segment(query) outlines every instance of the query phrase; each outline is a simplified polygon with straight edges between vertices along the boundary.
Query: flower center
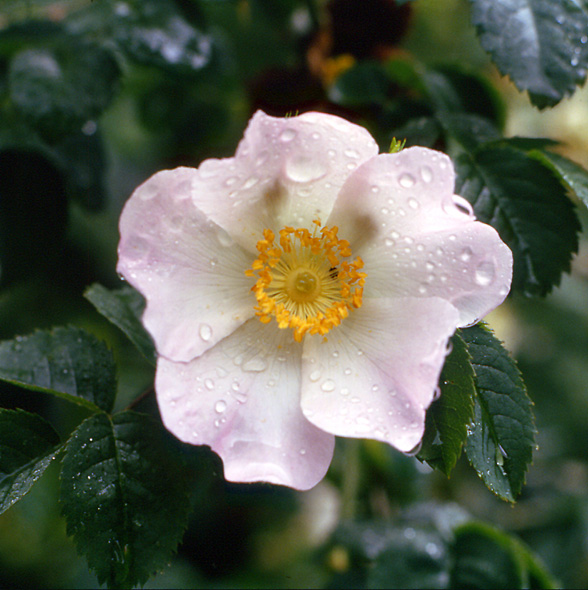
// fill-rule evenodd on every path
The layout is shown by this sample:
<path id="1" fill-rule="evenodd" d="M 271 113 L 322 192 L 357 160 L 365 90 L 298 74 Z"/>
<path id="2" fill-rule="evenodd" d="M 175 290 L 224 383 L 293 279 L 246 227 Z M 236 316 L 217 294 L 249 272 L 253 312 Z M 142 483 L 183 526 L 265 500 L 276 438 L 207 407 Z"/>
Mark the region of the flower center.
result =
<path id="1" fill-rule="evenodd" d="M 274 317 L 280 329 L 292 328 L 295 341 L 300 342 L 306 333 L 324 335 L 348 316 L 350 310 L 361 307 L 366 273 L 362 272 L 363 262 L 359 256 L 350 261 L 351 251 L 348 241 L 337 238 L 338 227 L 321 227 L 320 220 L 314 220 L 315 227 L 313 233 L 304 228 L 285 227 L 279 231 L 279 242 L 272 230 L 264 229 L 264 238 L 258 241 L 256 247 L 260 255 L 245 273 L 249 276 L 258 276 L 252 290 L 257 298 L 256 313 L 262 323 L 269 323 Z"/>

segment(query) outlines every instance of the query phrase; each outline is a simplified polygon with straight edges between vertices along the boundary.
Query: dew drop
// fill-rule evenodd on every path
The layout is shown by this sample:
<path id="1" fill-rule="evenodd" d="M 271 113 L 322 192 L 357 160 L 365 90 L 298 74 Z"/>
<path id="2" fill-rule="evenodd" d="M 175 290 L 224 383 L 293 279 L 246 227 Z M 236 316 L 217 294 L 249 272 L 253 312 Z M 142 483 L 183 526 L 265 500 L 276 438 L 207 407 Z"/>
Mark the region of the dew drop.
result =
<path id="1" fill-rule="evenodd" d="M 267 363 L 261 357 L 258 357 L 247 360 L 242 366 L 243 371 L 250 372 L 263 372 L 267 367 Z"/>
<path id="2" fill-rule="evenodd" d="M 291 141 L 295 138 L 297 134 L 295 130 L 288 128 L 290 129 L 286 129 L 280 134 L 279 138 L 281 141 L 286 143 Z"/>
<path id="3" fill-rule="evenodd" d="M 199 333 L 200 337 L 203 341 L 207 342 L 211 339 L 212 335 L 212 328 L 207 324 L 201 324 L 199 328 Z"/>
<path id="4" fill-rule="evenodd" d="M 414 186 L 416 182 L 415 178 L 410 174 L 408 173 L 403 173 L 398 179 L 399 184 L 403 187 L 406 188 L 410 188 Z"/>
<path id="5" fill-rule="evenodd" d="M 393 240 L 390 238 L 385 238 L 384 241 L 385 245 L 389 247 L 394 246 L 395 244 L 394 240 Z"/>
<path id="6" fill-rule="evenodd" d="M 255 161 L 255 166 L 259 167 L 260 166 L 264 164 L 267 160 L 269 154 L 267 150 L 263 150 L 257 157 Z"/>
<path id="7" fill-rule="evenodd" d="M 419 208 L 419 204 L 417 200 L 413 198 L 410 198 L 408 201 L 408 206 L 413 209 L 416 210 Z"/>
<path id="8" fill-rule="evenodd" d="M 209 390 L 213 390 L 214 388 L 214 382 L 212 379 L 208 378 L 207 377 L 204 381 L 204 383 L 205 387 Z"/>
<path id="9" fill-rule="evenodd" d="M 463 262 L 467 262 L 471 259 L 473 255 L 473 251 L 469 247 L 465 247 L 462 251 L 459 256 L 459 257 Z"/>
<path id="10" fill-rule="evenodd" d="M 218 228 L 217 233 L 217 239 L 220 245 L 224 247 L 229 247 L 233 246 L 234 242 L 234 241 L 231 237 L 226 231 L 221 228 Z"/>
<path id="11" fill-rule="evenodd" d="M 301 448 L 299 452 L 301 454 L 299 455 L 304 455 L 306 454 L 306 450 L 303 448 Z"/>
<path id="12" fill-rule="evenodd" d="M 220 414 L 224 412 L 226 412 L 225 411 L 227 407 L 227 403 L 223 400 L 218 400 L 220 401 L 217 401 L 214 408 L 216 412 Z"/>
<path id="13" fill-rule="evenodd" d="M 343 396 L 345 396 L 349 395 L 350 391 L 348 388 L 343 388 L 340 390 L 340 394 Z"/>
<path id="14" fill-rule="evenodd" d="M 360 155 L 356 150 L 352 149 L 345 149 L 344 151 L 344 155 L 350 158 L 352 158 L 356 159 L 360 157 Z"/>
<path id="15" fill-rule="evenodd" d="M 477 284 L 481 286 L 486 286 L 490 285 L 493 281 L 495 276 L 495 269 L 494 264 L 490 261 L 482 261 L 476 268 L 474 276 L 474 279 Z"/>
<path id="16" fill-rule="evenodd" d="M 475 217 L 473 209 L 471 203 L 464 198 L 458 195 L 453 195 L 453 202 L 457 210 L 462 214 L 466 215 L 471 218 Z"/>
<path id="17" fill-rule="evenodd" d="M 433 173 L 430 167 L 426 166 L 423 166 L 420 171 L 422 180 L 427 183 L 431 182 L 433 178 Z"/>
<path id="18" fill-rule="evenodd" d="M 350 375 L 352 372 L 353 371 L 349 368 L 347 368 L 344 370 L 344 374 L 346 375 Z"/>
<path id="19" fill-rule="evenodd" d="M 334 390 L 335 388 L 335 384 L 333 380 L 329 379 L 328 379 L 321 384 L 321 389 L 326 392 L 330 392 Z"/>
<path id="20" fill-rule="evenodd" d="M 310 381 L 315 382 L 319 380 L 321 375 L 321 372 L 318 370 L 314 370 L 316 371 L 311 372 L 309 376 Z"/>
<path id="21" fill-rule="evenodd" d="M 323 162 L 319 159 L 306 156 L 297 156 L 288 160 L 285 166 L 285 173 L 288 178 L 295 182 L 309 182 L 320 178 L 326 174 L 326 168 Z"/>
<path id="22" fill-rule="evenodd" d="M 258 177 L 253 176 L 247 179 L 243 186 L 243 189 L 249 189 L 256 185 L 259 181 Z"/>
<path id="23" fill-rule="evenodd" d="M 142 201 L 148 201 L 158 196 L 159 194 L 159 188 L 153 184 L 147 183 L 140 190 L 139 195 Z"/>
<path id="24" fill-rule="evenodd" d="M 385 215 L 389 214 L 389 209 L 384 207 L 382 208 L 381 209 L 381 213 Z"/>
<path id="25" fill-rule="evenodd" d="M 246 403 L 248 398 L 247 393 L 240 391 L 235 391 L 231 393 L 232 397 L 239 403 L 242 404 Z"/>

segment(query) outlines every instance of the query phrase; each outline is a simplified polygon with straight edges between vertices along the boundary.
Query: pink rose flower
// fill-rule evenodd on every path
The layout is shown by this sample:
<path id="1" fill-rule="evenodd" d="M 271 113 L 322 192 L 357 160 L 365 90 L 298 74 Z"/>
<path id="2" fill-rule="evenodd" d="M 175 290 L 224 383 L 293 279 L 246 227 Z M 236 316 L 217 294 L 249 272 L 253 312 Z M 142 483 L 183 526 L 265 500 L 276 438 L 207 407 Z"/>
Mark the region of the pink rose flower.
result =
<path id="1" fill-rule="evenodd" d="M 375 141 L 365 129 L 334 116 L 312 112 L 285 119 L 255 113 L 233 158 L 205 160 L 198 169 L 182 168 L 157 173 L 133 192 L 121 215 L 118 271 L 147 298 L 143 322 L 155 341 L 158 357 L 155 387 L 163 424 L 183 442 L 208 445 L 223 459 L 226 479 L 237 482 L 265 481 L 307 490 L 323 479 L 333 455 L 334 435 L 378 439 L 408 453 L 423 438 L 425 411 L 433 399 L 447 351 L 447 343 L 456 328 L 473 323 L 501 303 L 509 291 L 512 275 L 512 254 L 493 228 L 475 220 L 470 204 L 454 194 L 454 169 L 447 155 L 418 146 L 379 156 Z"/>

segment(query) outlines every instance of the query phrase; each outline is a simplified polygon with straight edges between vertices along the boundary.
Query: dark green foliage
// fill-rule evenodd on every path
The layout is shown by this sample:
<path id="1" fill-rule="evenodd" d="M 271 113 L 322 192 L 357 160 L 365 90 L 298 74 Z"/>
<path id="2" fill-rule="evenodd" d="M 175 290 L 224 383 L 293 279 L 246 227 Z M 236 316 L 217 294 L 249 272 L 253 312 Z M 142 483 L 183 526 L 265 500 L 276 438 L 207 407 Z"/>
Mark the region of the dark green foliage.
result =
<path id="1" fill-rule="evenodd" d="M 531 403 L 518 368 L 498 339 L 482 324 L 460 331 L 462 338 L 466 342 L 475 374 L 476 394 L 474 408 L 474 416 L 467 439 L 466 450 L 469 461 L 489 488 L 504 500 L 514 501 L 522 489 L 535 444 L 535 429 Z"/>
<path id="2" fill-rule="evenodd" d="M 100 582 L 114 588 L 141 585 L 170 562 L 185 529 L 189 527 L 172 567 L 156 584 L 166 587 L 552 588 L 556 585 L 533 552 L 507 531 L 516 531 L 571 587 L 585 587 L 586 469 L 585 284 L 573 292 L 555 290 L 578 248 L 579 223 L 573 199 L 588 203 L 588 174 L 577 164 L 552 151 L 558 140 L 502 136 L 513 111 L 481 68 L 485 56 L 471 56 L 455 38 L 458 58 L 450 65 L 441 50 L 419 52 L 423 21 L 451 36 L 454 16 L 473 20 L 469 44 L 474 54 L 480 43 L 498 67 L 541 108 L 555 104 L 585 82 L 588 59 L 588 3 L 584 0 L 485 0 L 421 4 L 407 0 L 99 0 L 75 2 L 0 0 L 0 330 L 0 385 L 0 404 L 29 410 L 0 409 L 0 513 L 0 587 L 51 585 L 69 563 L 52 544 L 40 560 L 48 529 L 62 538 L 75 574 L 63 574 L 63 587 L 95 587 L 73 551 L 65 530 Z M 472 202 L 477 218 L 494 226 L 514 253 L 513 297 L 497 319 L 510 329 L 537 408 L 538 435 L 530 399 L 514 360 L 488 329 L 480 325 L 456 331 L 439 382 L 439 397 L 429 406 L 418 461 L 376 441 L 339 441 L 330 473 L 317 489 L 305 494 L 276 486 L 225 483 L 220 459 L 207 448 L 182 446 L 162 429 L 151 380 L 157 356 L 153 341 L 140 322 L 145 303 L 140 293 L 127 286 L 110 291 L 99 283 L 115 286 L 116 219 L 131 190 L 156 170 L 232 155 L 249 117 L 259 107 L 277 115 L 315 110 L 333 113 L 366 127 L 386 152 L 393 138 L 447 152 L 457 165 L 456 191 Z M 39 320 L 43 326 L 72 323 L 89 327 L 100 339 L 79 328 L 59 328 L 13 339 L 13 333 L 30 332 Z M 146 411 L 113 413 L 117 383 L 113 358 L 117 358 L 120 395 L 117 405 Z M 152 366 L 148 366 L 96 312 L 120 329 Z M 553 292 L 545 307 L 516 295 L 544 295 Z M 340 52 L 354 55 L 352 66 L 338 71 Z M 51 466 L 55 457 L 62 459 L 61 482 Z M 505 529 L 472 521 L 466 510 Z M 365 521 L 341 520 L 340 514 L 360 514 Z M 368 15 L 397 15 L 394 23 Z M 62 501 L 50 508 L 51 489 Z M 43 482 L 20 502 L 45 471 Z M 329 562 L 333 550 L 346 559 Z M 475 473 L 496 496 L 485 493 Z"/>
<path id="3" fill-rule="evenodd" d="M 470 0 L 472 7 L 472 21 L 476 26 L 482 46 L 491 56 L 501 73 L 510 76 L 520 90 L 527 90 L 533 104 L 540 108 L 557 104 L 563 97 L 574 92 L 576 87 L 585 81 L 588 62 L 588 15 L 585 7 L 573 0 L 515 0 L 507 2 L 503 0 Z"/>
<path id="4" fill-rule="evenodd" d="M 456 161 L 457 176 L 456 192 L 470 201 L 479 220 L 493 225 L 513 252 L 514 262 L 514 272 L 512 289 L 530 295 L 544 295 L 560 282 L 562 273 L 569 270 L 571 258 L 578 248 L 577 233 L 580 227 L 573 205 L 566 195 L 564 188 L 550 170 L 522 151 L 500 143 L 492 143 L 482 146 L 470 153 L 460 155 Z"/>
<path id="5" fill-rule="evenodd" d="M 451 341 L 452 349 L 446 360 L 440 379 L 440 397 L 432 403 L 427 412 L 425 430 L 421 449 L 416 457 L 420 460 L 425 462 L 449 476 L 461 454 L 462 448 L 467 436 L 467 427 L 472 422 L 474 415 L 475 384 L 474 374 L 468 349 L 459 332 L 453 336 Z"/>
<path id="6" fill-rule="evenodd" d="M 6 510 L 25 495 L 44 472 L 55 457 L 60 440 L 58 435 L 46 421 L 37 415 L 19 410 L 0 409 L 0 514 Z"/>
<path id="7" fill-rule="evenodd" d="M 4 147 L 0 143 L 0 283 L 4 286 L 12 282 L 46 270 L 54 264 L 63 247 L 67 216 L 66 180 L 55 158 L 44 152 L 28 148 Z"/>
<path id="8" fill-rule="evenodd" d="M 153 574 L 164 566 L 180 540 L 186 525 L 189 508 L 189 482 L 181 462 L 163 437 L 159 424 L 148 416 L 127 411 L 111 417 L 100 412 L 89 418 L 78 427 L 67 443 L 61 477 L 61 500 L 69 534 L 74 536 L 79 552 L 87 557 L 90 568 L 95 571 L 99 581 L 113 588 L 141 585 Z"/>
<path id="9" fill-rule="evenodd" d="M 105 317 L 124 332 L 148 361 L 155 365 L 156 354 L 153 342 L 140 320 L 145 304 L 143 297 L 134 289 L 130 287 L 125 287 L 116 291 L 110 291 L 101 285 L 95 283 L 86 291 L 85 296 L 96 308 Z"/>
<path id="10" fill-rule="evenodd" d="M 115 368 L 112 354 L 105 345 L 90 334 L 78 328 L 57 328 L 52 331 L 39 331 L 30 336 L 22 337 L 9 341 L 0 342 L 0 379 L 30 389 L 55 395 L 94 411 L 99 409 L 110 411 L 113 406 L 116 390 Z"/>
<path id="11" fill-rule="evenodd" d="M 479 589 L 492 588 L 508 590 L 515 588 L 557 588 L 556 582 L 548 575 L 540 561 L 517 539 L 491 526 L 476 522 L 470 522 L 456 528 L 453 549 L 455 562 L 451 574 L 450 588 L 459 589 Z"/>
<path id="12" fill-rule="evenodd" d="M 453 505 L 420 504 L 413 507 L 395 524 L 378 521 L 344 521 L 333 535 L 332 546 L 337 552 L 343 550 L 348 554 L 349 566 L 346 572 L 335 577 L 329 587 L 346 588 L 364 587 L 371 588 L 466 588 L 476 590 L 495 588 L 514 589 L 535 588 L 550 589 L 556 587 L 556 582 L 546 571 L 539 559 L 517 538 L 491 526 L 472 520 L 467 513 L 460 511 Z"/>

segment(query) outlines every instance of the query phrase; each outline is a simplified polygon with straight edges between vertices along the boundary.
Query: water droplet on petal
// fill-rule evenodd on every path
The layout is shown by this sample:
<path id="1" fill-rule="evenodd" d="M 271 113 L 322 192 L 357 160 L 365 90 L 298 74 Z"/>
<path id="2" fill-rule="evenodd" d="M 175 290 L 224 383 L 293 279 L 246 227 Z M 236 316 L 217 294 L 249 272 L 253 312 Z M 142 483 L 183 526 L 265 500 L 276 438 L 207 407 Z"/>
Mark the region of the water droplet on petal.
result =
<path id="1" fill-rule="evenodd" d="M 409 207 L 415 210 L 416 210 L 419 208 L 419 204 L 417 200 L 413 198 L 408 199 L 408 203 Z"/>
<path id="2" fill-rule="evenodd" d="M 212 390 L 214 389 L 214 382 L 212 379 L 208 378 L 207 377 L 204 381 L 204 384 L 207 389 Z"/>
<path id="3" fill-rule="evenodd" d="M 318 370 L 314 370 L 316 371 L 311 372 L 309 376 L 310 381 L 315 382 L 319 380 L 321 375 L 321 372 Z"/>
<path id="4" fill-rule="evenodd" d="M 493 281 L 495 276 L 495 268 L 493 262 L 489 261 L 482 261 L 476 268 L 474 276 L 474 279 L 477 284 L 481 286 L 486 286 L 490 285 Z"/>
<path id="5" fill-rule="evenodd" d="M 344 155 L 350 158 L 352 158 L 356 159 L 360 157 L 360 155 L 356 150 L 352 149 L 345 149 L 344 151 Z"/>
<path id="6" fill-rule="evenodd" d="M 471 259 L 473 255 L 473 251 L 469 247 L 465 247 L 462 251 L 459 256 L 459 257 L 463 262 L 467 262 Z"/>
<path id="7" fill-rule="evenodd" d="M 226 231 L 221 228 L 217 228 L 217 238 L 220 245 L 224 247 L 229 247 L 233 246 L 234 242 L 234 241 L 231 237 Z"/>
<path id="8" fill-rule="evenodd" d="M 267 368 L 267 364 L 265 360 L 259 357 L 258 357 L 247 360 L 242 366 L 243 371 L 250 372 L 263 372 Z"/>
<path id="9" fill-rule="evenodd" d="M 427 183 L 431 182 L 433 178 L 433 173 L 430 167 L 426 166 L 423 166 L 420 171 L 422 180 Z"/>
<path id="10" fill-rule="evenodd" d="M 269 154 L 267 150 L 263 150 L 257 157 L 255 161 L 255 166 L 259 167 L 260 166 L 266 162 Z"/>
<path id="11" fill-rule="evenodd" d="M 199 333 L 200 337 L 203 341 L 207 342 L 211 339 L 212 335 L 212 328 L 207 324 L 201 324 L 199 329 Z"/>
<path id="12" fill-rule="evenodd" d="M 217 413 L 222 413 L 226 410 L 227 406 L 227 404 L 224 400 L 220 400 L 218 401 L 217 401 L 214 408 Z"/>
<path id="13" fill-rule="evenodd" d="M 287 161 L 285 167 L 285 175 L 291 180 L 297 182 L 309 182 L 320 178 L 325 175 L 327 170 L 320 158 L 311 158 L 307 156 L 295 156 Z"/>
<path id="14" fill-rule="evenodd" d="M 258 177 L 253 176 L 247 179 L 243 186 L 243 189 L 249 189 L 256 185 L 259 181 Z"/>
<path id="15" fill-rule="evenodd" d="M 335 384 L 333 380 L 329 379 L 328 379 L 321 385 L 321 389 L 326 392 L 330 392 L 334 390 L 335 388 Z"/>
<path id="16" fill-rule="evenodd" d="M 138 194 L 143 201 L 147 201 L 159 196 L 159 188 L 152 183 L 147 183 L 141 188 Z"/>
<path id="17" fill-rule="evenodd" d="M 296 137 L 297 133 L 295 130 L 289 128 L 287 129 L 286 129 L 280 134 L 279 139 L 283 142 L 289 142 L 291 141 Z"/>
<path id="18" fill-rule="evenodd" d="M 474 212 L 471 203 L 464 198 L 458 195 L 453 195 L 453 202 L 457 210 L 462 214 L 466 215 L 471 218 L 475 218 Z"/>
<path id="19" fill-rule="evenodd" d="M 399 184 L 403 187 L 406 188 L 410 188 L 414 186 L 416 182 L 415 178 L 410 174 L 408 173 L 403 173 L 398 179 Z"/>

